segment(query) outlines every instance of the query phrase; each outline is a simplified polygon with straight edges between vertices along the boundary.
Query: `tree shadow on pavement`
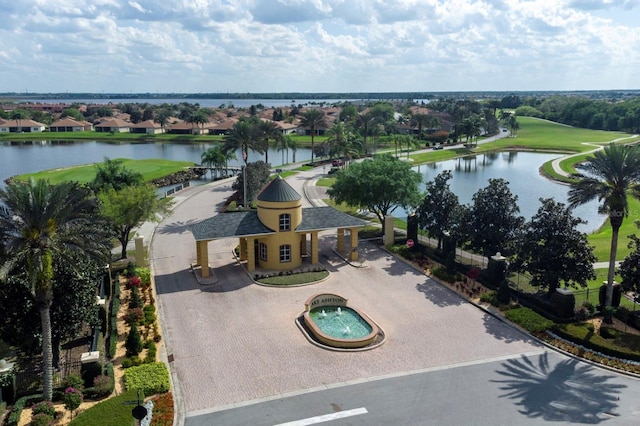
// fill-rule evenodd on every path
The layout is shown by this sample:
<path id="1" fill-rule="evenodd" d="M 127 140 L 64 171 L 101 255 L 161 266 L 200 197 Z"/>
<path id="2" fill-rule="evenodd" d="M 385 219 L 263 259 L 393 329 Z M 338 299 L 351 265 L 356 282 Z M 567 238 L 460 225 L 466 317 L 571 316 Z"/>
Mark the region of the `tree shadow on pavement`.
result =
<path id="1" fill-rule="evenodd" d="M 616 416 L 615 411 L 618 406 L 619 395 L 626 386 L 608 382 L 616 377 L 612 375 L 600 374 L 603 371 L 573 359 L 566 359 L 554 366 L 549 365 L 548 353 L 543 353 L 536 358 L 524 356 L 518 359 L 511 359 L 501 364 L 501 369 L 496 373 L 504 378 L 491 381 L 500 384 L 500 389 L 505 393 L 499 397 L 512 399 L 516 405 L 520 407 L 519 412 L 528 417 L 553 422 L 596 424 Z"/>
<path id="2" fill-rule="evenodd" d="M 426 281 L 416 285 L 417 290 L 425 295 L 427 299 L 439 307 L 458 306 L 467 303 L 465 299 L 433 280 L 428 278 L 425 275 Z"/>
<path id="3" fill-rule="evenodd" d="M 190 220 L 185 222 L 181 221 L 178 221 L 170 223 L 164 223 L 159 226 L 155 231 L 162 234 L 181 234 L 190 231 L 190 227 L 199 221 L 194 220 Z"/>
<path id="4" fill-rule="evenodd" d="M 506 324 L 505 324 L 489 314 L 485 314 L 483 317 L 483 321 L 487 332 L 494 337 L 507 343 L 513 343 L 511 342 L 531 340 L 531 338 L 519 331 L 514 329 Z"/>

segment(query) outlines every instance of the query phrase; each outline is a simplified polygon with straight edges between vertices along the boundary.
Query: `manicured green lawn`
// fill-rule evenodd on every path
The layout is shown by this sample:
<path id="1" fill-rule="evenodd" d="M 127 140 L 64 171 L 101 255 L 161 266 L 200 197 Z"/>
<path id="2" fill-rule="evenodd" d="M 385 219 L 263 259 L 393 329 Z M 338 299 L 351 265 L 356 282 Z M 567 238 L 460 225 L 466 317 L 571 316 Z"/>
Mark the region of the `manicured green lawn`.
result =
<path id="1" fill-rule="evenodd" d="M 140 160 L 122 159 L 124 165 L 127 169 L 131 169 L 142 174 L 144 180 L 147 181 L 174 173 L 194 165 L 192 162 L 184 161 L 175 161 L 159 159 L 148 159 Z M 39 179 L 48 179 L 53 185 L 65 181 L 77 181 L 81 183 L 87 183 L 92 181 L 96 174 L 96 167 L 92 164 L 44 171 L 20 175 L 15 178 L 26 180 L 30 178 Z"/>

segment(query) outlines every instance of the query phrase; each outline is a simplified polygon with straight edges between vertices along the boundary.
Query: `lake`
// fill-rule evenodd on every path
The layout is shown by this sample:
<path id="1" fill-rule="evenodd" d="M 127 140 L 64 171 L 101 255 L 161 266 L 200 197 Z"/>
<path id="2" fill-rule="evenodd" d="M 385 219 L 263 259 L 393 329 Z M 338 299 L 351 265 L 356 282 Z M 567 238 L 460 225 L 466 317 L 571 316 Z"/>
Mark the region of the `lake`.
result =
<path id="1" fill-rule="evenodd" d="M 418 166 L 414 169 L 423 175 L 422 191 L 427 181 L 431 180 L 443 170 L 452 170 L 453 178 L 450 182 L 452 189 L 458 196 L 461 203 L 466 204 L 471 202 L 473 194 L 487 185 L 489 178 L 503 178 L 510 182 L 511 192 L 519 196 L 518 204 L 524 217 L 530 219 L 536 212 L 540 205 L 538 199 L 542 197 L 552 197 L 558 201 L 567 203 L 568 187 L 548 180 L 539 174 L 538 169 L 544 163 L 558 157 L 560 154 L 548 154 L 521 152 L 504 152 L 506 153 L 487 154 Z M 111 158 L 150 159 L 154 158 L 189 161 L 200 164 L 201 154 L 213 145 L 209 143 L 111 143 L 96 141 L 55 142 L 43 140 L 33 144 L 11 144 L 5 141 L 0 142 L 0 185 L 4 185 L 4 180 L 15 175 L 50 169 L 101 162 L 107 157 Z M 590 232 L 599 227 L 604 221 L 605 217 L 597 213 L 597 203 L 593 202 L 586 205 L 577 207 L 574 214 L 589 223 L 580 227 L 581 231 Z M 269 161 L 274 167 L 293 161 L 292 151 L 287 154 L 270 148 Z M 297 149 L 296 154 L 296 161 L 310 160 L 311 149 Z M 264 156 L 249 152 L 249 162 L 264 160 Z M 394 216 L 403 218 L 408 215 L 403 209 L 395 209 Z M 238 160 L 230 161 L 229 166 L 241 166 L 241 155 L 237 153 Z"/>
<path id="2" fill-rule="evenodd" d="M 553 198 L 559 202 L 567 203 L 568 193 L 568 186 L 550 180 L 540 175 L 539 169 L 545 162 L 558 158 L 561 154 L 549 154 L 526 152 L 505 152 L 480 155 L 418 166 L 413 169 L 422 174 L 423 178 L 421 188 L 424 192 L 427 183 L 444 170 L 451 170 L 453 177 L 449 182 L 452 190 L 458 197 L 461 204 L 471 204 L 473 196 L 478 190 L 487 186 L 489 178 L 503 178 L 509 182 L 509 187 L 512 193 L 518 195 L 518 204 L 522 216 L 529 220 L 537 211 L 540 206 L 539 198 Z M 589 222 L 578 228 L 584 232 L 591 232 L 601 226 L 607 216 L 597 213 L 597 201 L 574 208 L 574 215 Z M 392 214 L 396 217 L 406 218 L 407 212 L 399 208 Z"/>

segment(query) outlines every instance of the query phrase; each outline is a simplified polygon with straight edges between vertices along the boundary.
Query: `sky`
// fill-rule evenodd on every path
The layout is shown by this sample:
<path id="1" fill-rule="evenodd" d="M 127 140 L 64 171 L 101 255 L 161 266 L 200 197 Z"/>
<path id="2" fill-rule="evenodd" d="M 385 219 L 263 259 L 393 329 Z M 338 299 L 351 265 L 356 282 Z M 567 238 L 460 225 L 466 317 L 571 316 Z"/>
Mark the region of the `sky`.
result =
<path id="1" fill-rule="evenodd" d="M 597 90 L 640 89 L 640 0 L 90 0 L 0 0 L 0 92 L 37 93 L 204 93 L 343 92 Z"/>

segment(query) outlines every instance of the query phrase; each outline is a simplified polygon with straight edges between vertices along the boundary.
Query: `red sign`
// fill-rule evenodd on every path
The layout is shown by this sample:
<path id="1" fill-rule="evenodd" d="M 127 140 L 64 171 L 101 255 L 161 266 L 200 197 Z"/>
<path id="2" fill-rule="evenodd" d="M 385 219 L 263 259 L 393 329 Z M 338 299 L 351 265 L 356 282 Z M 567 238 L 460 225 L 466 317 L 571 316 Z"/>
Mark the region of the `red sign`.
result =
<path id="1" fill-rule="evenodd" d="M 407 247 L 411 248 L 412 247 L 414 246 L 414 241 L 412 239 L 408 239 L 406 242 Z"/>

